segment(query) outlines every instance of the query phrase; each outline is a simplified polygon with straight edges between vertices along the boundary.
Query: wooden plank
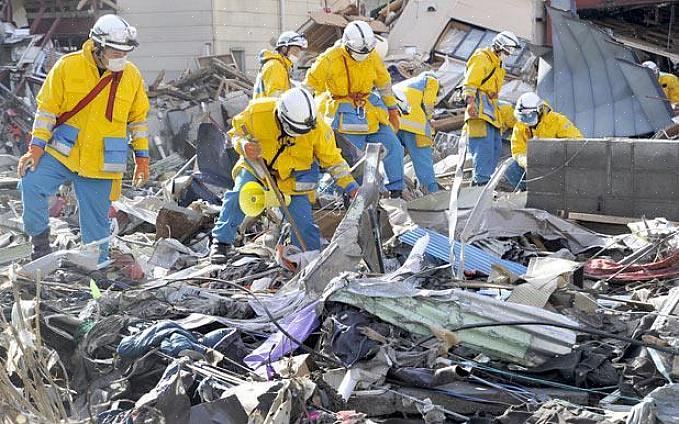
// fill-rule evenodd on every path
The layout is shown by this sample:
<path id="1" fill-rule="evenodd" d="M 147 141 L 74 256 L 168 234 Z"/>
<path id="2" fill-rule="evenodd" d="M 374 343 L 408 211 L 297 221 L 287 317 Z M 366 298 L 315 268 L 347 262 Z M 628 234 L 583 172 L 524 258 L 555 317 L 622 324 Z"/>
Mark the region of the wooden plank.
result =
<path id="1" fill-rule="evenodd" d="M 586 213 L 568 212 L 568 219 L 571 220 L 586 222 L 600 223 L 616 225 L 626 225 L 633 222 L 638 222 L 642 220 L 641 218 L 621 217 L 616 216 L 595 214 Z M 667 221 L 672 224 L 679 225 L 679 223 L 671 221 Z"/>

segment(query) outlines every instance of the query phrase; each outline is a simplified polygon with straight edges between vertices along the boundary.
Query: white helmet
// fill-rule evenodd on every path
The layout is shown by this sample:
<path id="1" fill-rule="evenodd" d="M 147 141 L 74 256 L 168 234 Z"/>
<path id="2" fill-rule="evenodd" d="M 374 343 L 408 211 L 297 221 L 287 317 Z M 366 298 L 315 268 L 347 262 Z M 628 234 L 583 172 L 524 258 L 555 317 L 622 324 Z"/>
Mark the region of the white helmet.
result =
<path id="1" fill-rule="evenodd" d="M 494 37 L 492 41 L 492 45 L 495 49 L 495 50 L 506 54 L 507 55 L 512 55 L 515 51 L 519 49 L 521 45 L 519 40 L 517 36 L 513 33 L 509 31 L 503 31 L 498 34 Z"/>
<path id="2" fill-rule="evenodd" d="M 304 35 L 293 31 L 286 31 L 281 33 L 276 43 L 276 48 L 288 46 L 298 46 L 303 49 L 308 48 L 308 41 Z"/>
<path id="3" fill-rule="evenodd" d="M 383 60 L 385 59 L 388 53 L 389 48 L 387 39 L 384 37 L 380 35 L 375 34 L 376 42 L 375 50 L 380 58 Z"/>
<path id="4" fill-rule="evenodd" d="M 341 42 L 353 58 L 358 61 L 362 61 L 366 59 L 370 53 L 374 50 L 377 42 L 372 28 L 364 21 L 353 21 L 348 24 L 344 30 Z"/>
<path id="5" fill-rule="evenodd" d="M 530 126 L 534 126 L 537 125 L 539 118 L 539 114 L 545 103 L 538 95 L 532 92 L 522 94 L 517 101 L 514 112 L 514 115 L 518 121 L 522 122 Z"/>
<path id="6" fill-rule="evenodd" d="M 655 62 L 651 61 L 646 61 L 642 63 L 642 66 L 646 67 L 652 70 L 656 77 L 658 76 L 660 72 L 659 68 Z"/>
<path id="7" fill-rule="evenodd" d="M 397 105 L 402 115 L 407 115 L 411 113 L 411 106 L 406 97 L 404 93 L 398 88 L 394 87 L 393 92 L 395 98 L 397 102 Z"/>
<path id="8" fill-rule="evenodd" d="M 95 43 L 102 47 L 107 47 L 126 52 L 132 51 L 139 44 L 136 40 L 137 34 L 136 28 L 130 25 L 119 16 L 112 14 L 107 14 L 100 17 L 96 22 L 90 31 L 89 36 Z"/>
<path id="9" fill-rule="evenodd" d="M 283 131 L 287 134 L 294 137 L 306 134 L 316 127 L 317 118 L 316 107 L 312 94 L 306 89 L 300 87 L 296 87 L 288 90 L 282 94 L 278 101 L 277 108 L 277 116 L 282 126 Z"/>

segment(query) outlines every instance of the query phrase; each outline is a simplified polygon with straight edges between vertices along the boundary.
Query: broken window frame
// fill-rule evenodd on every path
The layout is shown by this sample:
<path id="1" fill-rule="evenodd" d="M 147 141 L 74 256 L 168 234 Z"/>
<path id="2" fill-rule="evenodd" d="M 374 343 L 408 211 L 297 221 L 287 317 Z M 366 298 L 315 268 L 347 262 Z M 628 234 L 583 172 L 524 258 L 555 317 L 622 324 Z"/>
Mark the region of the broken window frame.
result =
<path id="1" fill-rule="evenodd" d="M 493 38 L 498 32 L 478 26 L 453 19 L 451 19 L 435 44 L 434 53 L 446 56 L 466 62 L 476 49 L 489 46 Z M 531 54 L 525 41 L 521 39 L 522 43 L 521 49 L 516 54 L 511 56 L 503 65 L 507 72 L 513 75 L 519 75 L 523 66 Z M 448 34 L 455 30 L 466 32 L 459 40 L 454 48 L 445 51 L 441 49 L 441 45 L 445 41 Z M 478 39 L 472 42 L 473 46 L 467 44 L 474 36 Z M 460 49 L 464 49 L 462 55 Z"/>

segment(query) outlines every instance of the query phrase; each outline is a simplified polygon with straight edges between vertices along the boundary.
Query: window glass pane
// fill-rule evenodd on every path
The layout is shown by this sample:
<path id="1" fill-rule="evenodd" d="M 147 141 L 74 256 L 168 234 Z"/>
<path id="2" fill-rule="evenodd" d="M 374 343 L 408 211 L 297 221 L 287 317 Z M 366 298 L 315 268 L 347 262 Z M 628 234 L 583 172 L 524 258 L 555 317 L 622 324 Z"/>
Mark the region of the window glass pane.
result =
<path id="1" fill-rule="evenodd" d="M 472 54 L 481 40 L 485 34 L 485 31 L 476 29 L 472 29 L 467 36 L 462 42 L 453 55 L 465 60 Z"/>
<path id="2" fill-rule="evenodd" d="M 492 31 L 487 31 L 483 38 L 479 44 L 479 48 L 487 47 L 490 46 L 493 39 L 497 33 Z"/>
<path id="3" fill-rule="evenodd" d="M 444 54 L 448 55 L 452 55 L 455 50 L 467 34 L 467 31 L 455 28 L 451 28 L 443 37 L 439 43 L 437 51 Z"/>

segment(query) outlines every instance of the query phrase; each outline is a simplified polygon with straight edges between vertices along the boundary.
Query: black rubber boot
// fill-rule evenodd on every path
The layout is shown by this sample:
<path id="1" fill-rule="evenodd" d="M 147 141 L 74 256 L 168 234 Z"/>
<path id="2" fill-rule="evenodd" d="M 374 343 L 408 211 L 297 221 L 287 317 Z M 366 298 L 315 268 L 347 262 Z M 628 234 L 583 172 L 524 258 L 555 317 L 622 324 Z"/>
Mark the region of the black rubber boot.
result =
<path id="1" fill-rule="evenodd" d="M 33 249 L 31 257 L 32 261 L 38 259 L 52 253 L 49 240 L 50 234 L 50 230 L 48 229 L 40 234 L 36 236 L 31 237 L 31 241 Z"/>
<path id="2" fill-rule="evenodd" d="M 227 261 L 233 250 L 233 246 L 230 244 L 226 244 L 213 241 L 210 250 L 210 260 L 212 264 L 225 264 Z"/>
<path id="3" fill-rule="evenodd" d="M 389 193 L 389 198 L 394 199 L 398 199 L 402 198 L 402 190 L 390 190 Z"/>

